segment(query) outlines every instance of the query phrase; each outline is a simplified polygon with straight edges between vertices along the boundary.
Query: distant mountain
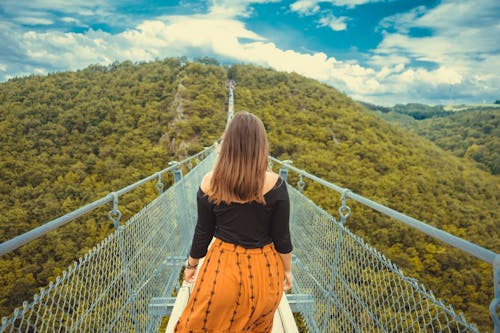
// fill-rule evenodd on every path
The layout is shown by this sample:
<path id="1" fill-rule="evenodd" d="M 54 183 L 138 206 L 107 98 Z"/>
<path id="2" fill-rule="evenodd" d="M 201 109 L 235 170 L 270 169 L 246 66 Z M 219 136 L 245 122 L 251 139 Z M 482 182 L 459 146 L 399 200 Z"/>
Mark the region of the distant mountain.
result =
<path id="1" fill-rule="evenodd" d="M 379 111 L 385 113 L 395 113 L 409 116 L 413 118 L 418 120 L 442 116 L 446 116 L 449 112 L 445 110 L 443 106 L 430 106 L 423 104 L 413 103 L 402 105 L 404 104 L 398 104 L 394 106 L 390 107 L 383 107 L 364 102 L 358 102 L 367 108 L 373 111 Z"/>
<path id="2" fill-rule="evenodd" d="M 381 107 L 367 103 L 359 102 L 383 119 L 389 122 L 408 129 L 432 141 L 443 149 L 450 151 L 455 155 L 477 162 L 479 166 L 495 175 L 500 174 L 500 105 L 496 104 L 463 105 L 451 106 L 430 106 L 418 104 L 397 105 L 393 107 Z"/>
<path id="3" fill-rule="evenodd" d="M 380 106 L 365 102 L 359 101 L 357 102 L 370 110 L 377 111 L 388 114 L 397 114 L 409 116 L 417 120 L 421 120 L 438 117 L 445 117 L 450 116 L 457 112 L 474 111 L 482 110 L 483 111 L 500 111 L 500 104 L 482 104 L 460 105 L 437 105 L 433 106 L 417 103 L 399 104 L 389 107 Z"/>
<path id="4" fill-rule="evenodd" d="M 475 163 L 454 156 L 436 146 L 430 141 L 384 121 L 333 88 L 296 74 L 289 74 L 247 65 L 219 66 L 206 61 L 194 62 L 174 58 L 155 62 L 135 64 L 126 62 L 105 66 L 94 65 L 80 71 L 16 79 L 0 84 L 0 242 L 79 207 L 165 167 L 168 161 L 178 160 L 211 144 L 221 135 L 225 127 L 228 78 L 238 80 L 235 95 L 235 110 L 248 110 L 259 116 L 267 128 L 271 154 L 282 159 L 291 159 L 296 166 L 494 251 L 500 251 L 498 178 L 477 168 Z M 385 254 L 411 275 L 419 279 L 484 330 L 492 328 L 487 310 L 492 294 L 491 268 L 353 202 L 349 202 L 353 212 L 345 225 Z M 113 230 L 105 209 L 73 223 L 0 259 L 0 317 L 32 296 L 38 287 L 46 284 L 73 260 L 82 254 Z M 120 201 L 125 220 L 156 195 L 154 185 L 129 193 Z M 337 215 L 339 195 L 308 181 L 304 193 L 332 214 Z M 290 173 L 289 183 L 293 184 L 298 180 Z"/>

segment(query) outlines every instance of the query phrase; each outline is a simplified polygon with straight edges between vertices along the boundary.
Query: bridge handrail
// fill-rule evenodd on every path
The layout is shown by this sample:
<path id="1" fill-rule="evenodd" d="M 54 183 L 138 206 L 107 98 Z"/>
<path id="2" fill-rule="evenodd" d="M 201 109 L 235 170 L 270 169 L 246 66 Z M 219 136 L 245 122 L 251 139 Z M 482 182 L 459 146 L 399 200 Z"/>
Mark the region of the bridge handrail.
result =
<path id="1" fill-rule="evenodd" d="M 181 165 L 188 163 L 197 158 L 202 154 L 206 154 L 215 148 L 215 144 L 179 162 L 170 162 L 170 166 L 136 182 L 121 189 L 115 192 L 110 193 L 104 197 L 77 209 L 67 214 L 46 223 L 25 233 L 15 237 L 0 244 L 0 256 L 11 252 L 25 244 L 44 235 L 53 230 L 58 228 L 83 215 L 90 212 L 99 207 L 107 203 L 111 202 L 116 198 L 135 189 L 148 182 L 155 179 L 160 179 L 162 174 L 175 170 Z"/>
<path id="2" fill-rule="evenodd" d="M 339 193 L 375 210 L 399 221 L 428 235 L 432 237 L 440 240 L 494 266 L 495 259 L 500 258 L 499 254 L 463 239 L 411 217 L 355 193 L 346 188 L 341 187 L 337 185 L 324 180 L 303 170 L 290 165 L 289 161 L 282 161 L 269 155 L 269 159 L 296 173 L 312 180 Z"/>

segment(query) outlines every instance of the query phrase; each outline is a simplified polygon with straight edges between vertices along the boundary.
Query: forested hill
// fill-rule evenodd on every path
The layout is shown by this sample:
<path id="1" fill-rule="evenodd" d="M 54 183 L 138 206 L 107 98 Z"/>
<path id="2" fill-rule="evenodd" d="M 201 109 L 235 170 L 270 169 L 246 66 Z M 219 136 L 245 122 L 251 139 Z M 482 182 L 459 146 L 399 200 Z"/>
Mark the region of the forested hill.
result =
<path id="1" fill-rule="evenodd" d="M 500 175 L 500 109 L 498 110 L 482 110 L 464 111 L 458 112 L 441 117 L 436 117 L 419 120 L 395 112 L 383 113 L 376 112 L 379 116 L 388 121 L 399 126 L 406 128 L 432 141 L 440 147 L 451 152 L 455 155 L 477 162 L 479 167 L 490 172 L 495 175 Z"/>
<path id="2" fill-rule="evenodd" d="M 138 65 L 126 62 L 109 66 L 92 66 L 80 71 L 11 80 L 0 85 L 0 139 L 2 150 L 0 156 L 0 242 L 92 201 L 165 167 L 168 161 L 180 159 L 211 144 L 222 132 L 225 126 L 227 93 L 226 81 L 229 77 L 238 81 L 235 96 L 236 110 L 249 110 L 262 118 L 268 131 L 271 154 L 281 159 L 290 159 L 298 167 L 497 252 L 500 248 L 498 217 L 499 186 L 497 178 L 477 168 L 474 163 L 465 161 L 443 151 L 427 140 L 386 123 L 335 89 L 295 74 L 287 74 L 248 65 L 221 66 L 167 59 Z M 491 331 L 487 308 L 492 296 L 492 276 L 490 267 L 351 202 L 353 212 L 346 225 L 396 262 L 409 274 L 418 278 L 438 295 L 466 313 L 466 318 Z M 4 315 L 15 306 L 32 296 L 38 286 L 46 284 L 72 261 L 112 231 L 112 224 L 106 220 L 107 210 L 102 210 L 88 218 L 71 224 L 0 259 L 0 315 Z M 317 203 L 336 216 L 340 196 L 308 182 L 305 193 Z M 153 185 L 124 197 L 122 210 L 127 218 L 156 194 Z"/>

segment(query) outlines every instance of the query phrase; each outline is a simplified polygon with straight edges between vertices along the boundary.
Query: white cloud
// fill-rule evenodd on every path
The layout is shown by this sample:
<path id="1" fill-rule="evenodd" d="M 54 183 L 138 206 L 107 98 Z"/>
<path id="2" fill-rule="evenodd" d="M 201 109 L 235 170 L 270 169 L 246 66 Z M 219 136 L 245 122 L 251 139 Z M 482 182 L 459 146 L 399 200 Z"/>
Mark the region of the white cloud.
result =
<path id="1" fill-rule="evenodd" d="M 331 29 L 335 31 L 339 31 L 346 30 L 347 26 L 346 21 L 350 18 L 343 16 L 339 17 L 335 17 L 335 16 L 330 14 L 321 18 L 318 22 L 320 27 L 321 26 L 327 26 L 331 28 Z"/>
<path id="2" fill-rule="evenodd" d="M 283 71 L 294 72 L 326 82 L 330 83 L 342 90 L 367 92 L 371 89 L 377 88 L 381 85 L 374 76 L 375 72 L 371 69 L 363 67 L 357 64 L 351 64 L 339 61 L 320 52 L 309 54 L 302 53 L 291 50 L 282 50 L 273 43 L 246 29 L 241 22 L 230 19 L 221 19 L 202 15 L 195 17 L 179 16 L 165 17 L 163 21 L 158 20 L 145 22 L 135 29 L 131 29 L 120 35 L 127 41 L 124 45 L 129 45 L 128 50 L 138 49 L 137 53 L 127 53 L 125 57 L 134 60 L 143 59 L 147 60 L 153 59 L 155 55 L 166 56 L 185 54 L 194 47 L 208 54 L 215 54 L 229 59 L 268 66 Z M 252 41 L 245 43 L 239 42 L 240 37 Z M 154 54 L 150 50 L 155 50 Z"/>
<path id="3" fill-rule="evenodd" d="M 379 55 L 375 54 L 370 57 L 368 63 L 374 67 L 382 68 L 386 66 L 400 66 L 404 67 L 410 63 L 411 61 L 409 58 L 402 55 L 391 54 Z"/>
<path id="4" fill-rule="evenodd" d="M 106 3 L 101 1 L 83 0 L 74 0 L 70 1 L 62 0 L 18 0 L 14 1 L 3 1 L 0 6 L 9 16 L 16 16 L 19 14 L 27 11 L 41 13 L 46 13 L 51 10 L 66 13 L 70 13 L 83 15 L 86 13 L 97 13 L 92 9 L 103 8 L 107 8 Z"/>
<path id="5" fill-rule="evenodd" d="M 82 23 L 80 20 L 73 17 L 63 17 L 59 19 L 61 20 L 59 21 L 65 22 L 63 23 L 73 24 L 77 26 L 88 26 L 83 24 Z"/>
<path id="6" fill-rule="evenodd" d="M 403 72 L 397 76 L 398 78 L 398 82 L 402 83 L 411 84 L 414 82 L 421 82 L 429 85 L 450 84 L 452 85 L 462 83 L 463 77 L 458 73 L 455 70 L 444 67 L 439 67 L 438 69 L 429 71 L 424 69 L 420 68 L 415 69 L 411 68 Z"/>
<path id="7" fill-rule="evenodd" d="M 216 17 L 232 18 L 235 17 L 247 17 L 251 15 L 252 11 L 250 5 L 255 4 L 261 4 L 274 2 L 278 2 L 281 0 L 211 0 L 210 2 L 209 15 Z"/>
<path id="8" fill-rule="evenodd" d="M 88 26 L 81 24 L 80 17 L 86 21 L 97 22 L 105 22 L 108 24 L 123 23 L 123 16 L 113 12 L 111 1 L 79 0 L 73 0 L 69 1 L 63 0 L 17 0 L 15 1 L 0 1 L 0 12 L 3 12 L 3 16 L 10 18 L 13 21 L 25 26 L 40 25 L 50 25 L 55 26 L 62 21 L 67 24 L 73 24 L 77 26 Z"/>
<path id="9" fill-rule="evenodd" d="M 381 2 L 392 1 L 390 0 L 298 0 L 290 5 L 290 9 L 295 12 L 298 12 L 305 15 L 311 15 L 318 12 L 320 9 L 320 3 L 335 5 L 333 6 L 344 6 L 349 8 L 353 8 L 359 5 L 367 4 L 368 3 Z"/>
<path id="10" fill-rule="evenodd" d="M 299 0 L 290 5 L 290 9 L 295 12 L 298 12 L 305 15 L 310 15 L 315 13 L 319 11 L 320 9 L 319 5 L 317 4 L 321 1 L 315 0 Z"/>
<path id="11" fill-rule="evenodd" d="M 498 52 L 498 36 L 500 36 L 500 26 L 497 20 L 497 16 L 500 10 L 500 4 L 494 0 L 478 0 L 474 1 L 464 0 L 456 1 L 446 0 L 436 7 L 427 11 L 424 7 L 419 7 L 407 13 L 395 15 L 382 21 L 380 25 L 382 29 L 391 28 L 397 30 L 391 33 L 385 32 L 383 40 L 374 51 L 375 56 L 371 60 L 370 64 L 385 67 L 389 67 L 403 64 L 408 67 L 419 62 L 425 62 L 434 64 L 435 69 L 415 68 L 408 68 L 402 73 L 390 76 L 388 86 L 395 86 L 399 83 L 409 91 L 416 87 L 421 89 L 423 85 L 430 87 L 442 86 L 441 89 L 453 87 L 457 96 L 477 96 L 478 100 L 482 100 L 481 95 L 488 99 L 493 99 L 495 94 L 493 87 L 500 85 L 500 79 L 493 69 L 500 68 L 500 56 Z M 426 34 L 419 36 L 412 33 L 412 29 L 425 29 Z"/>
<path id="12" fill-rule="evenodd" d="M 385 18 L 378 24 L 377 30 L 387 28 L 393 28 L 402 33 L 408 33 L 408 25 L 422 15 L 427 12 L 426 6 L 419 6 L 414 8 L 407 12 L 401 13 L 396 14 Z"/>
<path id="13" fill-rule="evenodd" d="M 432 27 L 436 29 L 445 31 L 450 28 L 469 27 L 467 28 L 480 27 L 499 27 L 498 14 L 500 7 L 500 2 L 493 0 L 477 0 L 473 1 L 469 0 L 445 0 L 437 7 L 431 10 L 424 15 L 420 16 L 416 22 L 406 22 L 409 24 L 413 24 L 417 26 L 423 26 Z"/>
<path id="14" fill-rule="evenodd" d="M 45 18 L 33 17 L 29 17 L 23 16 L 25 17 L 20 17 L 15 19 L 16 22 L 27 25 L 51 25 L 55 22 L 52 20 L 47 19 Z"/>
<path id="15" fill-rule="evenodd" d="M 370 3 L 381 2 L 385 2 L 388 0 L 331 0 L 330 2 L 336 6 L 346 6 L 350 8 L 352 8 L 356 6 L 365 4 Z"/>
<path id="16" fill-rule="evenodd" d="M 188 54 L 195 48 L 203 54 L 213 54 L 237 61 L 249 62 L 272 67 L 278 70 L 295 72 L 334 84 L 342 90 L 366 90 L 365 87 L 378 84 L 368 76 L 375 74 L 370 70 L 355 64 L 350 64 L 339 61 L 322 53 L 307 54 L 289 50 L 283 50 L 248 29 L 239 20 L 215 18 L 209 15 L 199 15 L 197 16 L 172 16 L 146 21 L 136 27 L 115 35 L 100 31 L 89 30 L 85 33 L 66 33 L 54 31 L 41 33 L 33 31 L 24 33 L 18 33 L 15 37 L 19 42 L 19 48 L 24 49 L 24 55 L 31 63 L 31 73 L 37 68 L 46 68 L 50 71 L 55 70 L 64 70 L 81 68 L 93 63 L 110 63 L 115 60 L 128 60 L 136 61 Z M 251 40 L 243 44 L 240 39 Z M 25 67 L 18 72 L 27 72 Z"/>

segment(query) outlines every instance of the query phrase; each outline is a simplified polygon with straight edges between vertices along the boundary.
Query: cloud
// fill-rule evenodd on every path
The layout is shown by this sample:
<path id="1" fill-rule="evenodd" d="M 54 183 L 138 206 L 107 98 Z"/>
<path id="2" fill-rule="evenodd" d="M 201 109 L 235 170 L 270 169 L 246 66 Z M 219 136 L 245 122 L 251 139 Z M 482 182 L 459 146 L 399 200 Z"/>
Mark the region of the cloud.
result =
<path id="1" fill-rule="evenodd" d="M 427 12 L 427 8 L 424 6 L 418 6 L 407 12 L 400 13 L 384 18 L 379 24 L 376 28 L 377 31 L 390 28 L 396 30 L 401 33 L 408 33 L 409 25 L 410 23 Z"/>
<path id="2" fill-rule="evenodd" d="M 55 22 L 53 20 L 45 19 L 46 18 L 30 17 L 25 17 L 27 16 L 23 17 L 17 18 L 14 20 L 22 24 L 29 25 L 51 25 Z"/>
<path id="3" fill-rule="evenodd" d="M 494 99 L 495 92 L 493 87 L 500 85 L 499 73 L 494 73 L 493 68 L 500 68 L 500 56 L 498 52 L 498 37 L 500 33 L 500 26 L 497 20 L 497 16 L 500 10 L 500 5 L 496 0 L 457 1 L 445 0 L 438 7 L 428 10 L 423 7 L 418 7 L 407 13 L 397 15 L 384 19 L 381 23 L 379 28 L 383 30 L 392 28 L 392 32 L 383 32 L 383 39 L 374 51 L 374 57 L 370 63 L 384 67 L 388 67 L 403 63 L 407 66 L 418 66 L 419 61 L 433 64 L 436 69 L 431 70 L 420 67 L 410 68 L 398 75 L 394 75 L 391 79 L 395 84 L 399 82 L 408 88 L 424 84 L 430 87 L 441 85 L 455 90 L 456 96 L 468 96 L 475 95 L 482 100 L 481 95 L 490 100 Z M 421 36 L 411 33 L 415 29 L 426 29 L 431 33 Z"/>
<path id="4" fill-rule="evenodd" d="M 291 11 L 296 12 L 300 14 L 309 16 L 317 14 L 321 17 L 317 22 L 319 27 L 329 26 L 334 31 L 340 31 L 347 30 L 347 23 L 350 19 L 349 17 L 343 16 L 338 17 L 334 15 L 330 9 L 322 9 L 319 4 L 329 4 L 335 6 L 342 6 L 350 8 L 353 8 L 358 5 L 374 2 L 387 1 L 385 0 L 315 0 L 298 0 L 291 4 L 290 7 Z"/>
<path id="5" fill-rule="evenodd" d="M 234 19 L 215 18 L 210 15 L 198 15 L 196 16 L 169 16 L 161 18 L 161 20 L 152 20 L 144 22 L 136 28 L 125 31 L 121 36 L 132 46 L 146 50 L 152 50 L 156 49 L 158 54 L 177 55 L 187 53 L 190 49 L 195 48 L 224 56 L 235 58 L 241 57 L 242 48 L 239 39 L 258 41 L 264 40 L 262 37 L 246 29 L 243 23 Z"/>
<path id="6" fill-rule="evenodd" d="M 83 26 L 80 20 L 72 17 L 62 17 L 60 20 L 63 22 L 71 24 L 74 24 L 79 26 Z"/>
<path id="7" fill-rule="evenodd" d="M 382 2 L 386 2 L 389 0 L 332 0 L 330 1 L 333 5 L 338 6 L 345 6 L 349 8 L 353 8 L 359 5 L 367 4 L 368 3 Z"/>
<path id="8" fill-rule="evenodd" d="M 100 2 L 89 0 L 74 0 L 70 1 L 60 0 L 18 0 L 14 1 L 0 1 L 0 19 L 4 18 L 26 27 L 38 26 L 42 25 L 49 26 L 53 29 L 61 29 L 60 23 L 63 22 L 66 26 L 71 25 L 79 27 L 86 27 L 95 23 L 100 24 L 108 24 L 121 25 L 130 20 L 124 20 L 123 15 L 115 12 L 112 6 L 114 0 Z M 83 20 L 88 24 L 81 24 Z"/>
<path id="9" fill-rule="evenodd" d="M 326 26 L 330 28 L 334 31 L 342 31 L 347 29 L 347 25 L 346 22 L 350 19 L 345 16 L 337 17 L 332 14 L 330 10 L 320 10 L 319 3 L 323 2 L 327 2 L 331 3 L 332 1 L 305 0 L 298 0 L 290 5 L 291 10 L 300 14 L 310 16 L 310 15 L 319 14 L 320 16 L 319 20 L 317 20 L 318 27 L 324 27 Z"/>
<path id="10" fill-rule="evenodd" d="M 162 57 L 184 54 L 198 50 L 203 54 L 214 54 L 220 57 L 238 62 L 244 62 L 257 64 L 274 68 L 281 71 L 294 72 L 326 82 L 348 92 L 357 91 L 365 93 L 380 87 L 373 70 L 369 68 L 365 68 L 355 63 L 348 63 L 340 61 L 321 52 L 311 53 L 303 53 L 292 50 L 283 50 L 252 31 L 247 30 L 241 22 L 231 19 L 214 18 L 209 15 L 194 16 L 168 16 L 158 20 L 147 21 L 135 28 L 120 34 L 125 54 L 120 54 L 124 58 L 135 60 L 150 60 L 157 56 Z M 250 42 L 240 42 L 244 39 Z"/>
<path id="11" fill-rule="evenodd" d="M 311 15 L 316 13 L 320 11 L 320 3 L 329 4 L 334 6 L 341 7 L 353 8 L 357 6 L 369 3 L 381 2 L 392 1 L 390 0 L 298 0 L 290 5 L 290 9 L 295 12 L 305 15 Z"/>
<path id="12" fill-rule="evenodd" d="M 62 0 L 18 0 L 14 1 L 5 1 L 0 5 L 3 11 L 9 16 L 14 17 L 19 16 L 28 11 L 39 13 L 45 15 L 53 11 L 70 14 L 87 15 L 97 14 L 102 8 L 110 8 L 106 2 L 98 2 L 87 0 L 74 0 L 70 1 Z"/>
<path id="13" fill-rule="evenodd" d="M 234 19 L 217 18 L 210 15 L 199 15 L 195 16 L 168 16 L 145 21 L 136 27 L 114 35 L 106 32 L 90 30 L 84 33 L 66 33 L 57 31 L 45 32 L 30 31 L 26 32 L 11 30 L 10 34 L 18 41 L 16 49 L 25 67 L 18 67 L 12 62 L 8 67 L 11 72 L 25 73 L 28 69 L 31 73 L 37 68 L 44 68 L 48 71 L 73 69 L 81 68 L 93 63 L 109 64 L 115 60 L 147 61 L 160 58 L 190 54 L 196 49 L 201 54 L 212 54 L 239 62 L 248 62 L 272 67 L 278 70 L 298 73 L 334 84 L 344 90 L 358 90 L 377 83 L 366 76 L 373 75 L 372 70 L 363 68 L 356 64 L 343 63 L 320 52 L 309 54 L 280 49 L 273 43 L 245 28 L 243 23 Z M 0 79 L 6 80 L 6 76 Z"/>
<path id="14" fill-rule="evenodd" d="M 95 31 L 91 29 L 83 33 L 78 33 L 54 31 L 45 32 L 29 31 L 25 32 L 11 24 L 2 26 L 1 38 L 8 42 L 9 49 L 0 51 L 0 62 L 6 62 L 9 72 L 19 74 L 33 72 L 35 68 L 46 68 L 46 71 L 67 70 L 75 70 L 94 63 L 109 64 L 116 60 L 147 61 L 170 56 L 177 56 L 191 53 L 193 49 L 198 49 L 200 53 L 211 52 L 212 54 L 225 55 L 236 59 L 244 52 L 238 40 L 240 38 L 247 40 L 259 41 L 264 39 L 252 32 L 245 29 L 243 23 L 229 19 L 220 19 L 202 15 L 200 16 L 174 16 L 153 20 L 147 20 L 135 27 L 118 34 L 112 34 L 101 31 Z M 9 77 L 5 73 L 0 80 L 4 80 Z"/>
<path id="15" fill-rule="evenodd" d="M 330 14 L 321 18 L 318 22 L 320 27 L 321 26 L 327 26 L 331 28 L 331 29 L 335 31 L 339 31 L 346 30 L 347 26 L 346 21 L 350 19 L 349 18 L 344 16 L 339 17 L 335 17 L 335 16 Z"/>
<path id="16" fill-rule="evenodd" d="M 250 5 L 255 4 L 261 4 L 274 2 L 278 2 L 281 0 L 211 0 L 210 2 L 209 15 L 216 17 L 232 18 L 235 17 L 247 17 L 251 15 L 252 11 Z"/>
<path id="17" fill-rule="evenodd" d="M 320 10 L 320 6 L 317 4 L 321 1 L 315 0 L 298 0 L 290 5 L 290 9 L 295 12 L 298 12 L 305 15 L 311 15 L 318 12 Z"/>

